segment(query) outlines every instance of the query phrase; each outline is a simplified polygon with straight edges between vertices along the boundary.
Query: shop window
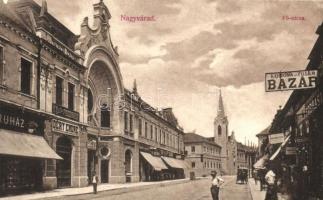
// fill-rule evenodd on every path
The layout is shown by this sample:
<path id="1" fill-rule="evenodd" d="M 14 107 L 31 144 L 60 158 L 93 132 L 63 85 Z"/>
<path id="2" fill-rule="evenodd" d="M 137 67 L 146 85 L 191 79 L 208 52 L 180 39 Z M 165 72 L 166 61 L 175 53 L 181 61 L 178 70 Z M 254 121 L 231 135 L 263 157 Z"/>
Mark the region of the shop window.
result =
<path id="1" fill-rule="evenodd" d="M 32 62 L 29 61 L 23 58 L 21 58 L 21 83 L 20 88 L 22 93 L 31 95 L 31 89 L 32 71 Z"/>
<path id="2" fill-rule="evenodd" d="M 91 89 L 88 89 L 88 113 L 91 113 L 92 110 L 94 105 L 93 97 L 93 93 L 92 93 Z"/>
<path id="3" fill-rule="evenodd" d="M 101 127 L 108 128 L 110 128 L 110 111 L 109 107 L 105 104 L 104 103 L 101 107 Z"/>
<path id="4" fill-rule="evenodd" d="M 125 111 L 124 114 L 124 128 L 127 132 L 128 130 L 128 112 Z"/>
<path id="5" fill-rule="evenodd" d="M 0 46 L 0 85 L 3 84 L 4 78 L 4 51 L 2 46 Z"/>
<path id="6" fill-rule="evenodd" d="M 74 110 L 74 103 L 75 91 L 75 87 L 72 83 L 68 83 L 68 109 L 70 110 Z"/>
<path id="7" fill-rule="evenodd" d="M 56 104 L 62 106 L 63 100 L 63 79 L 57 76 L 56 79 Z"/>

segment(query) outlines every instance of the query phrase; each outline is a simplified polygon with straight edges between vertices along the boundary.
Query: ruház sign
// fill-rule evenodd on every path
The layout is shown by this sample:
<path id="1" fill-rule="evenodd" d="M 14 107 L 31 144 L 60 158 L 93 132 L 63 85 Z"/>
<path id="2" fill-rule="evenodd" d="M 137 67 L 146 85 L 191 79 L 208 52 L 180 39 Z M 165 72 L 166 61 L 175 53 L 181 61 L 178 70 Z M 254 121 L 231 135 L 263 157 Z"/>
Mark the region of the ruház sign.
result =
<path id="1" fill-rule="evenodd" d="M 317 74 L 317 70 L 304 70 L 302 71 L 297 71 L 279 72 L 267 73 L 265 74 L 266 88 L 266 92 L 280 91 L 301 89 L 314 88 L 316 87 Z"/>

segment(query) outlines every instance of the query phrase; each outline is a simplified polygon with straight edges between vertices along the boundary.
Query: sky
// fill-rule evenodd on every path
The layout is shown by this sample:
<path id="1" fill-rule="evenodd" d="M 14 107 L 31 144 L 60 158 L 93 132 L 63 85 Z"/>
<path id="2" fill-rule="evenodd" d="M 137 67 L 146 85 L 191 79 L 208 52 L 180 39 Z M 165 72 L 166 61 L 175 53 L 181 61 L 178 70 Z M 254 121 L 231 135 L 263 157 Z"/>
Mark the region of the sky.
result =
<path id="1" fill-rule="evenodd" d="M 307 58 L 318 36 L 314 33 L 323 20 L 323 1 L 297 0 L 181 0 L 104 0 L 112 16 L 110 23 L 110 30 L 113 44 L 118 47 L 120 58 L 119 65 L 122 73 L 124 85 L 131 90 L 134 79 L 136 79 L 139 94 L 154 107 L 172 107 L 179 122 L 186 132 L 194 131 L 202 136 L 212 137 L 214 132 L 213 122 L 217 112 L 219 93 L 219 88 L 221 88 L 226 113 L 229 120 L 229 131 L 234 131 L 237 139 L 244 143 L 246 139 L 256 143 L 257 139 L 255 135 L 267 127 L 271 122 L 280 105 L 284 106 L 291 92 L 265 92 L 264 79 L 266 72 L 274 72 L 305 69 L 308 62 Z M 79 0 L 67 1 L 47 0 L 49 13 L 53 15 L 76 34 L 80 33 L 80 25 L 84 17 L 89 16 L 91 21 L 93 14 L 92 4 L 99 0 Z M 121 16 L 154 16 L 155 21 L 130 22 L 122 20 Z M 285 19 L 287 17 L 297 17 L 298 20 Z M 42 0 L 36 0 L 39 4 Z"/>

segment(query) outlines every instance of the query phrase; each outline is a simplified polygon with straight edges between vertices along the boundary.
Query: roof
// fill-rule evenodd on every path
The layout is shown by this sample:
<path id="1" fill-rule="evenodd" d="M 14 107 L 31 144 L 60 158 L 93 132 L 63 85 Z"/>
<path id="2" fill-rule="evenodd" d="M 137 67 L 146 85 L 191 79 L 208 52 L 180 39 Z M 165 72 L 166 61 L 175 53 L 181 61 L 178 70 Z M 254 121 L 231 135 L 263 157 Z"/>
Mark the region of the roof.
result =
<path id="1" fill-rule="evenodd" d="M 50 33 L 61 42 L 73 50 L 75 44 L 77 40 L 77 36 L 69 29 L 54 17 L 47 12 L 47 7 L 46 2 L 42 6 L 38 5 L 35 1 L 31 0 L 11 0 L 6 4 L 2 4 L 0 7 L 4 8 L 5 10 L 2 9 L 0 13 L 6 15 L 16 23 L 23 27 L 26 30 L 35 34 L 35 33 L 38 28 L 42 28 Z"/>
<path id="2" fill-rule="evenodd" d="M 204 143 L 220 147 L 222 146 L 213 141 L 211 141 L 207 138 L 202 136 L 195 133 L 185 133 L 184 136 L 184 143 Z"/>
<path id="3" fill-rule="evenodd" d="M 269 131 L 271 127 L 271 125 L 270 125 L 255 136 L 258 136 L 256 137 L 262 136 L 269 135 Z"/>

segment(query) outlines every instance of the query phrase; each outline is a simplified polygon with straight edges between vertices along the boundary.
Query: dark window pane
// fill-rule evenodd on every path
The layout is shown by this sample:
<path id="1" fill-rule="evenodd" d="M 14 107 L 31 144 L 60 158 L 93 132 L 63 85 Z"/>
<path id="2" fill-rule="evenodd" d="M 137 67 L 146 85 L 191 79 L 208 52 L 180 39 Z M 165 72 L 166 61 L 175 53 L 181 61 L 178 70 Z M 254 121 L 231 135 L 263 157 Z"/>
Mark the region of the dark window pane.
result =
<path id="1" fill-rule="evenodd" d="M 91 90 L 89 88 L 88 90 L 88 112 L 90 113 L 92 111 L 93 107 L 93 95 Z"/>
<path id="2" fill-rule="evenodd" d="M 74 95 L 75 97 L 74 93 L 75 87 L 73 84 L 69 83 L 68 84 L 68 109 L 73 110 L 74 110 Z"/>
<path id="3" fill-rule="evenodd" d="M 3 84 L 4 76 L 4 67 L 3 63 L 4 57 L 3 47 L 0 46 L 0 85 Z"/>
<path id="4" fill-rule="evenodd" d="M 56 104 L 62 106 L 63 98 L 63 79 L 59 77 L 56 77 Z"/>
<path id="5" fill-rule="evenodd" d="M 127 130 L 128 130 L 128 112 L 124 112 L 124 129 Z"/>
<path id="6" fill-rule="evenodd" d="M 101 109 L 101 127 L 105 127 L 110 128 L 110 112 L 109 108 L 105 105 L 103 105 Z"/>
<path id="7" fill-rule="evenodd" d="M 27 94 L 31 94 L 31 71 L 32 63 L 28 61 L 27 60 L 22 58 L 21 61 L 21 92 Z"/>

